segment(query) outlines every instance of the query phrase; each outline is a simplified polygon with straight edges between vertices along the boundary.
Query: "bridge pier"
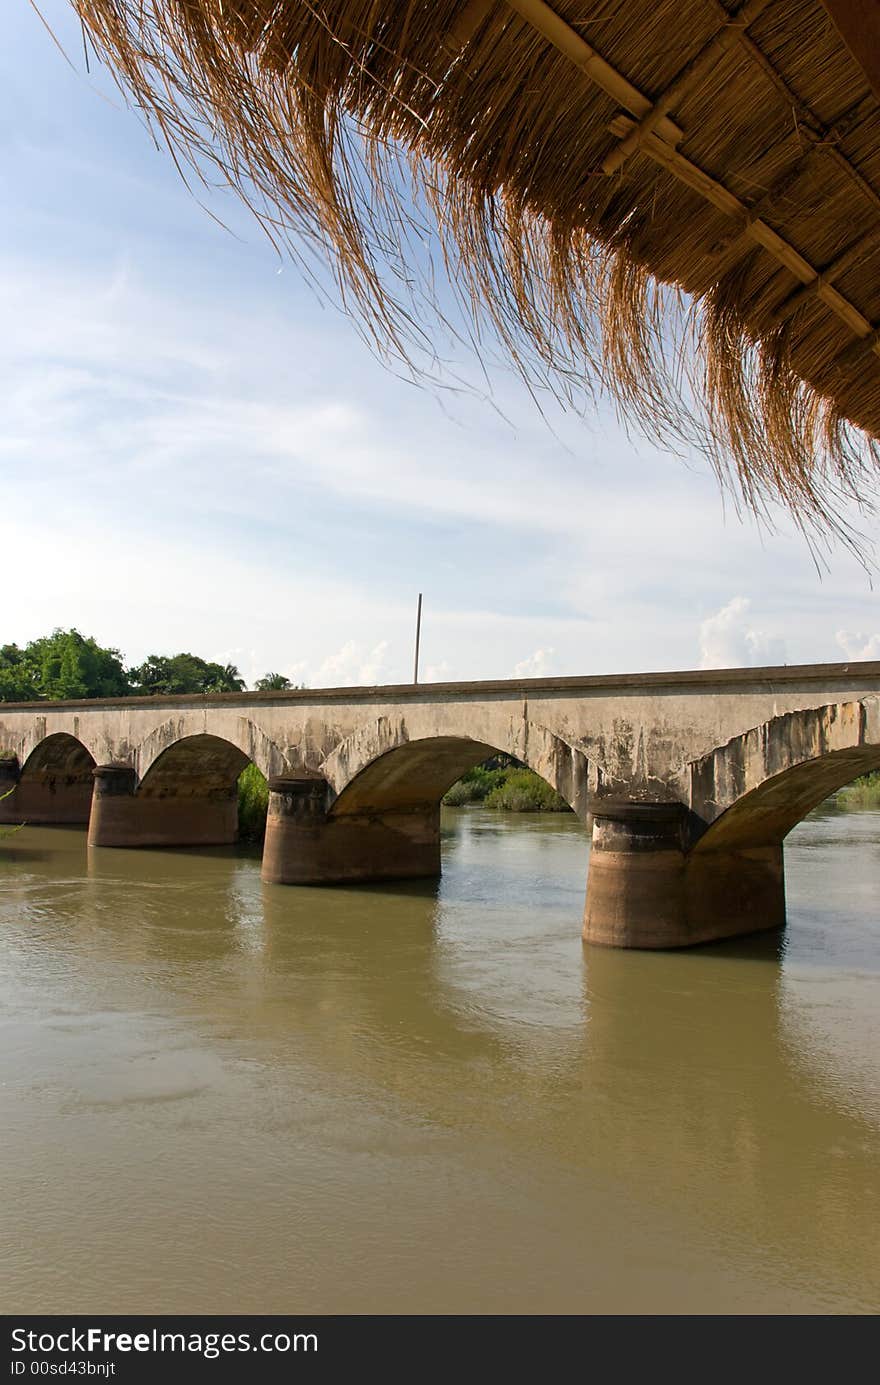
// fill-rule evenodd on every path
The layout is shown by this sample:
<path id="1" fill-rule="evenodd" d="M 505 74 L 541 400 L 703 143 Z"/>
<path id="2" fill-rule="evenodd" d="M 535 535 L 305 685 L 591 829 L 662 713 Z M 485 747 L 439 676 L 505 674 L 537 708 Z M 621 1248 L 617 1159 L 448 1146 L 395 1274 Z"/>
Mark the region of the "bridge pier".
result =
<path id="1" fill-rule="evenodd" d="M 395 811 L 387 810 L 333 815 L 329 808 L 330 790 L 325 780 L 285 778 L 270 778 L 268 815 L 261 876 L 267 882 L 285 884 L 336 884 L 436 876 L 440 874 L 439 804 Z"/>
<path id="2" fill-rule="evenodd" d="M 179 791 L 164 789 L 159 793 L 138 791 L 136 771 L 128 765 L 109 764 L 95 767 L 88 840 L 90 845 L 112 847 L 162 847 L 226 845 L 236 842 L 238 827 L 237 786 L 214 785 L 207 787 L 184 783 Z"/>
<path id="3" fill-rule="evenodd" d="M 0 799 L 0 823 L 28 823 L 32 825 L 86 825 L 89 820 L 92 792 L 90 759 L 86 764 L 50 762 L 30 767 L 23 774 L 16 758 L 0 760 L 0 795 L 9 795 Z"/>
<path id="4" fill-rule="evenodd" d="M 583 934 L 586 942 L 609 946 L 660 949 L 681 947 L 783 926 L 786 918 L 782 842 L 720 850 L 688 849 L 688 811 L 682 803 L 657 803 L 609 799 L 594 801 L 592 838 Z"/>

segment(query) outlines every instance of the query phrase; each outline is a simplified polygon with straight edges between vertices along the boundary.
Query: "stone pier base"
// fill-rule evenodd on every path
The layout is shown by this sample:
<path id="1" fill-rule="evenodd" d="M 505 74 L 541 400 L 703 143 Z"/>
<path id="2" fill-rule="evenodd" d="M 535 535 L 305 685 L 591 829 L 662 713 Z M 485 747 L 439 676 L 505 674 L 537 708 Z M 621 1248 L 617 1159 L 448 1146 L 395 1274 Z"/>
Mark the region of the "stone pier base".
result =
<path id="1" fill-rule="evenodd" d="M 27 823 L 33 825 L 86 825 L 89 820 L 92 795 L 91 763 L 85 771 L 74 769 L 70 771 L 51 766 L 31 769 L 21 776 L 17 760 L 2 760 L 0 767 L 0 823 Z"/>
<path id="2" fill-rule="evenodd" d="M 136 772 L 128 766 L 104 765 L 94 769 L 94 783 L 88 839 L 90 845 L 112 847 L 169 847 L 227 845 L 236 842 L 238 827 L 237 787 L 234 783 L 229 790 L 213 790 L 209 793 L 137 793 Z"/>
<path id="3" fill-rule="evenodd" d="M 270 795 L 262 870 L 263 879 L 274 884 L 334 884 L 438 876 L 440 872 L 439 805 L 425 808 L 332 816 L 328 811 L 328 787 L 323 780 L 282 778 L 269 780 Z"/>
<path id="4" fill-rule="evenodd" d="M 686 809 L 680 804 L 599 801 L 595 806 L 583 936 L 586 941 L 600 945 L 641 948 L 675 948 L 778 927 L 786 922 L 782 843 L 716 851 L 686 850 Z"/>

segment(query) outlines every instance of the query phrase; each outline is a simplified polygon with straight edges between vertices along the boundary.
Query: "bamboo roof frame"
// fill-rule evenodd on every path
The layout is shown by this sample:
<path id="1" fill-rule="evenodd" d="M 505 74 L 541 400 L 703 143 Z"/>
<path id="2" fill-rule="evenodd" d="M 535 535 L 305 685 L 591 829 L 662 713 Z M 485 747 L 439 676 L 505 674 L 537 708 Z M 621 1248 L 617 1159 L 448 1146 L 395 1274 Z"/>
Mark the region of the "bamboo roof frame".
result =
<path id="1" fill-rule="evenodd" d="M 717 7 L 725 15 L 715 36 L 653 104 L 592 51 L 586 62 L 573 56 L 589 46 L 542 0 L 503 0 L 571 59 L 589 78 L 641 118 L 636 125 L 622 117 L 612 123 L 610 129 L 621 141 L 603 163 L 603 173 L 613 174 L 637 147 L 727 215 L 742 220 L 742 233 L 757 242 L 806 285 L 813 286 L 817 295 L 857 336 L 869 340 L 875 331 L 871 323 L 833 287 L 833 283 L 732 193 L 721 181 L 710 177 L 663 139 L 667 113 L 689 88 L 700 81 L 718 54 L 743 38 L 748 25 L 766 9 L 771 0 L 750 0 L 732 15 Z M 841 162 L 860 188 L 864 182 L 843 158 Z M 745 49 L 752 58 L 761 52 L 753 42 Z M 833 148 L 825 131 L 816 140 Z M 880 341 L 869 341 L 869 347 L 880 354 Z M 868 189 L 872 201 L 878 199 L 873 189 Z"/>
<path id="2" fill-rule="evenodd" d="M 701 38 L 660 86 L 643 86 L 582 33 L 595 19 L 625 51 L 621 4 L 632 16 L 633 44 L 640 44 L 643 0 L 581 0 L 571 20 L 572 0 L 403 0 L 96 0 L 72 0 L 98 49 L 179 155 L 215 157 L 237 187 L 254 178 L 255 160 L 243 142 L 255 109 L 271 122 L 255 173 L 271 233 L 284 235 L 286 211 L 333 248 L 343 285 L 354 286 L 356 308 L 404 355 L 407 314 L 388 304 L 373 252 L 365 248 L 355 200 L 343 186 L 350 169 L 302 167 L 302 155 L 319 163 L 334 138 L 314 129 L 300 136 L 278 131 L 290 102 L 349 104 L 367 142 L 366 166 L 383 199 L 390 196 L 374 161 L 382 141 L 425 141 L 439 172 L 425 175 L 421 150 L 412 154 L 441 226 L 462 258 L 471 302 L 483 298 L 515 360 L 528 372 L 529 347 L 568 398 L 577 361 L 643 425 L 703 445 L 722 479 L 758 513 L 779 499 L 806 529 L 847 528 L 840 511 L 848 496 L 870 509 L 878 462 L 880 375 L 862 386 L 863 362 L 880 354 L 880 111 L 870 56 L 856 69 L 859 0 L 821 0 L 836 27 L 820 35 L 819 0 L 686 0 Z M 513 16 L 617 108 L 603 124 L 607 146 L 591 176 L 607 183 L 596 204 L 613 206 L 623 233 L 605 232 L 586 208 L 587 239 L 564 221 L 557 231 L 550 208 L 540 230 L 541 205 L 525 206 L 531 190 L 511 193 L 502 182 L 487 193 L 521 231 L 523 246 L 489 249 L 488 229 L 468 224 L 466 175 L 456 168 L 452 203 L 443 204 L 444 146 L 433 139 L 432 121 L 458 139 L 443 101 L 450 82 L 465 93 L 503 79 L 491 45 L 516 43 L 503 14 Z M 624 199 L 631 166 L 645 159 L 727 221 L 700 250 L 698 304 L 709 307 L 705 384 L 708 419 L 665 394 L 657 359 L 659 300 L 643 276 L 652 273 L 650 246 L 641 264 L 630 253 Z M 766 82 L 792 119 L 799 150 L 793 159 L 769 147 L 770 180 L 760 170 L 759 196 L 749 197 L 682 147 L 700 133 L 686 113 L 704 105 L 720 64 L 743 61 Z M 807 253 L 785 228 L 800 190 L 826 177 L 835 179 L 833 198 L 852 197 L 852 211 L 812 239 L 838 238 L 830 257 Z M 816 41 L 817 69 L 835 91 L 858 70 L 851 103 L 828 120 L 815 112 L 797 68 L 804 60 L 778 28 L 788 12 L 803 19 Z M 804 330 L 829 344 L 809 378 L 796 358 Z M 222 153 L 194 129 L 187 104 L 202 111 L 213 103 Z M 760 284 L 761 307 L 734 300 L 737 274 Z M 579 272 L 597 329 L 572 302 Z M 870 294 L 852 294 L 852 270 L 869 273 Z M 516 167 L 516 149 L 499 145 L 499 164 Z M 547 272 L 537 261 L 541 234 L 552 258 Z M 639 54 L 643 64 L 667 56 L 655 49 Z M 397 93 L 409 82 L 423 106 Z M 548 64 L 535 49 L 529 61 L 536 72 Z M 565 121 L 575 97 L 556 100 Z M 567 152 L 546 147 L 545 160 L 562 160 Z M 300 79 L 305 84 L 285 97 L 280 88 Z M 750 257 L 766 255 L 771 278 Z M 827 313 L 831 334 L 810 314 Z M 671 282 L 660 254 L 659 282 Z M 304 210 L 297 177 L 313 206 Z M 847 36 L 834 51 L 828 34 Z M 293 179 L 283 164 L 299 160 Z M 259 84 L 276 84 L 266 99 Z"/>

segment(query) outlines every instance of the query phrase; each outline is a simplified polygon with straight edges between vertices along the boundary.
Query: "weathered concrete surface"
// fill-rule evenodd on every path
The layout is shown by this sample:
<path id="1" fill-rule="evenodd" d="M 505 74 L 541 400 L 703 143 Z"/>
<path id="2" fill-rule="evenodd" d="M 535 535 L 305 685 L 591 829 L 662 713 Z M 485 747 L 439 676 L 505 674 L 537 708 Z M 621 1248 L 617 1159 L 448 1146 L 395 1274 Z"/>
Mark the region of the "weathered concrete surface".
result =
<path id="1" fill-rule="evenodd" d="M 213 783 L 209 775 L 204 782 L 183 775 L 177 785 L 148 777 L 138 789 L 134 770 L 127 766 L 107 765 L 96 767 L 88 839 L 90 846 L 121 847 L 140 847 L 229 845 L 237 839 L 238 811 L 236 779 Z"/>
<path id="2" fill-rule="evenodd" d="M 723 744 L 690 766 L 689 802 L 695 816 L 694 829 L 701 851 L 715 850 L 727 845 L 758 844 L 781 840 L 795 824 L 834 791 L 860 775 L 880 767 L 880 697 L 875 695 L 778 715 Z"/>
<path id="3" fill-rule="evenodd" d="M 64 733 L 50 735 L 40 741 L 29 758 L 27 775 L 21 773 L 18 759 L 0 760 L 0 796 L 12 789 L 11 793 L 0 799 L 0 822 L 27 822 L 37 825 L 83 825 L 89 823 L 92 795 L 92 773 L 94 762 L 79 740 Z"/>
<path id="4" fill-rule="evenodd" d="M 688 946 L 739 934 L 781 926 L 786 921 L 782 840 L 760 846 L 702 852 L 687 849 L 691 826 L 684 805 L 637 803 L 599 799 L 594 817 L 583 936 L 589 942 L 602 945 L 653 948 Z"/>
<path id="5" fill-rule="evenodd" d="M 593 811 L 594 848 L 585 921 L 586 938 L 620 945 L 673 946 L 778 924 L 785 909 L 780 846 L 786 831 L 829 792 L 880 763 L 880 662 L 778 668 L 499 682 L 0 706 L 0 752 L 13 752 L 21 769 L 14 804 L 0 805 L 11 822 L 30 791 L 50 814 L 67 793 L 70 813 L 84 813 L 84 776 L 93 765 L 129 767 L 131 789 L 124 794 L 94 793 L 91 840 L 124 845 L 181 844 L 231 840 L 234 780 L 250 760 L 280 785 L 274 790 L 264 863 L 267 879 L 283 881 L 350 880 L 433 873 L 439 869 L 437 805 L 443 792 L 468 768 L 498 750 L 513 754 L 545 778 L 587 823 Z M 626 805 L 678 805 L 657 841 Z M 49 769 L 46 745 L 68 746 L 67 770 Z M 280 781 L 303 781 L 304 795 Z"/>
<path id="6" fill-rule="evenodd" d="M 298 884 L 346 883 L 370 880 L 432 877 L 440 874 L 440 799 L 418 807 L 380 808 L 336 814 L 329 811 L 330 791 L 326 781 L 271 779 L 262 877 L 271 883 Z"/>

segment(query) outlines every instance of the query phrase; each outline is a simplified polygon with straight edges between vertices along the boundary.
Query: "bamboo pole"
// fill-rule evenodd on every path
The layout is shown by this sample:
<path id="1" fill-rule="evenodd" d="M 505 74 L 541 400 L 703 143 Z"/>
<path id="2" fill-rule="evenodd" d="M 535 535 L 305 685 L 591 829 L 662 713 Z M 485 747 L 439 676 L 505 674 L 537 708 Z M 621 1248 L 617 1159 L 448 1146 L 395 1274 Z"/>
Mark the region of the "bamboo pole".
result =
<path id="1" fill-rule="evenodd" d="M 779 323 L 784 322 L 808 302 L 816 298 L 821 285 L 833 282 L 865 258 L 880 251 L 880 226 L 875 226 L 860 237 L 824 268 L 813 282 L 795 290 L 775 309 L 774 317 Z"/>
<path id="2" fill-rule="evenodd" d="M 652 104 L 649 99 L 604 59 L 563 19 L 543 0 L 505 0 L 505 3 L 586 74 L 589 79 L 624 108 L 640 119 L 650 112 Z M 676 144 L 682 137 L 682 132 L 676 124 L 664 116 L 657 126 L 657 134 Z"/>
<path id="3" fill-rule="evenodd" d="M 763 220 L 748 221 L 748 207 L 723 184 L 706 173 L 653 133 L 644 139 L 643 151 L 680 180 L 728 216 L 741 219 L 747 235 L 770 253 L 803 284 L 812 284 L 821 278 L 815 267 L 788 242 Z M 860 340 L 871 337 L 874 330 L 870 321 L 851 303 L 830 284 L 819 282 L 816 288 L 817 295 Z M 632 128 L 626 117 L 618 117 L 610 127 L 616 134 L 621 129 Z M 870 349 L 880 354 L 877 341 L 869 343 Z"/>
<path id="4" fill-rule="evenodd" d="M 739 10 L 729 15 L 722 27 L 684 67 L 643 117 L 639 123 L 605 159 L 602 165 L 603 172 L 608 176 L 617 171 L 642 143 L 645 137 L 657 130 L 665 116 L 685 96 L 699 85 L 719 59 L 738 42 L 743 32 L 767 7 L 771 0 L 746 0 Z"/>

